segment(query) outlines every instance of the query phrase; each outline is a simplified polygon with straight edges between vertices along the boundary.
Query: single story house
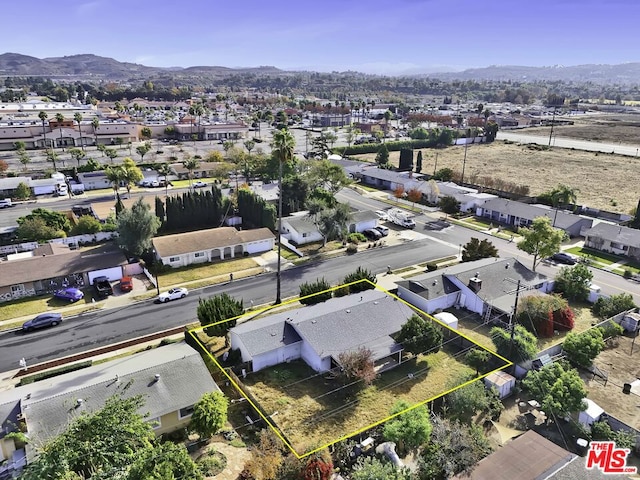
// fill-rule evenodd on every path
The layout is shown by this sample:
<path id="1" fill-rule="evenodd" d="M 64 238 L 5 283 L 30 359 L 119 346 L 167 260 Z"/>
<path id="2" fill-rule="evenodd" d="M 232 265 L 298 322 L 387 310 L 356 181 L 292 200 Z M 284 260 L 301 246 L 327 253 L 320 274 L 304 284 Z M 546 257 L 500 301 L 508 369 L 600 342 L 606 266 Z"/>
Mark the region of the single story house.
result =
<path id="1" fill-rule="evenodd" d="M 37 454 L 37 447 L 65 429 L 70 422 L 80 414 L 94 412 L 103 407 L 108 398 L 118 394 L 128 397 L 141 395 L 145 402 L 140 411 L 148 422 L 153 422 L 153 429 L 157 435 L 173 432 L 187 426 L 193 412 L 193 406 L 205 393 L 219 391 L 199 353 L 184 342 L 163 346 L 123 358 L 95 365 L 72 372 L 0 392 L 0 460 L 12 457 L 17 449 L 23 448 L 18 441 L 5 437 L 23 422 L 28 436 L 39 441 L 26 446 L 27 461 L 31 461 Z"/>
<path id="2" fill-rule="evenodd" d="M 605 252 L 627 256 L 636 259 L 640 260 L 640 230 L 608 223 L 600 222 L 585 232 L 585 246 L 591 248 Z"/>
<path id="3" fill-rule="evenodd" d="M 225 164 L 221 162 L 205 162 L 198 162 L 198 167 L 192 171 L 192 178 L 210 178 L 214 177 L 221 172 L 221 167 L 224 167 Z M 181 180 L 185 180 L 189 178 L 189 170 L 181 163 L 173 163 L 169 165 L 172 172 Z"/>
<path id="4" fill-rule="evenodd" d="M 85 190 L 96 190 L 101 189 L 112 188 L 111 182 L 107 179 L 106 172 L 102 170 L 97 171 L 80 173 L 77 175 L 79 183 L 84 185 Z"/>
<path id="5" fill-rule="evenodd" d="M 398 172 L 391 170 L 381 169 L 374 166 L 369 166 L 362 169 L 358 172 L 353 173 L 354 178 L 358 179 L 364 184 L 387 190 L 394 190 L 399 187 L 403 187 L 405 191 L 418 187 L 418 183 L 422 181 L 423 175 L 410 172 Z"/>
<path id="6" fill-rule="evenodd" d="M 424 273 L 407 280 L 397 282 L 398 290 L 397 295 L 410 304 L 429 314 L 439 310 L 455 307 L 461 307 L 481 315 L 504 314 L 511 314 L 514 306 L 517 281 L 521 282 L 520 297 L 538 293 L 549 293 L 552 289 L 552 281 L 544 275 L 532 271 L 514 258 L 488 258 L 470 262 L 465 262 L 440 270 Z"/>
<path id="7" fill-rule="evenodd" d="M 108 277 L 113 281 L 123 277 L 122 268 L 127 264 L 127 260 L 121 250 L 110 246 L 103 246 L 84 251 L 72 250 L 56 247 L 48 251 L 43 250 L 46 245 L 37 250 L 33 257 L 0 261 L 0 302 L 41 294 L 53 292 L 68 286 L 82 287 L 90 284 L 93 278 L 104 275 Z"/>
<path id="8" fill-rule="evenodd" d="M 540 480 L 545 479 L 570 463 L 577 456 L 558 446 L 534 431 L 530 430 L 512 440 L 479 462 L 472 471 L 452 477 L 456 480 Z M 586 463 L 582 457 L 582 463 Z"/>
<path id="9" fill-rule="evenodd" d="M 351 222 L 348 226 L 349 233 L 353 233 L 355 232 L 360 233 L 368 229 L 376 227 L 378 223 L 378 218 L 379 218 L 375 212 L 370 210 L 364 210 L 362 211 L 357 211 L 352 213 L 352 218 Z"/>
<path id="10" fill-rule="evenodd" d="M 563 230 L 571 237 L 581 236 L 584 230 L 591 228 L 593 222 L 592 218 L 580 216 L 563 210 L 557 210 L 551 207 L 543 205 L 533 205 L 500 198 L 496 198 L 487 201 L 477 208 L 476 212 L 476 216 L 489 220 L 496 223 L 496 225 L 506 225 L 514 227 L 526 227 L 530 225 L 536 217 L 547 216 L 556 228 Z"/>
<path id="11" fill-rule="evenodd" d="M 211 229 L 157 237 L 152 240 L 156 257 L 165 265 L 169 265 L 173 267 L 180 267 L 200 263 L 209 262 L 220 259 L 233 258 L 237 255 L 246 255 L 270 251 L 274 248 L 275 237 L 269 229 L 265 228 L 238 231 L 233 227 L 220 227 Z"/>
<path id="12" fill-rule="evenodd" d="M 372 350 L 374 362 L 401 354 L 402 347 L 394 341 L 391 335 L 398 333 L 407 319 L 415 313 L 412 308 L 379 290 L 368 290 L 363 292 L 330 299 L 315 305 L 277 313 L 258 319 L 242 323 L 229 330 L 231 348 L 241 352 L 243 362 L 251 362 L 251 371 L 257 371 L 278 364 L 301 359 L 317 372 L 327 371 L 340 364 L 338 358 L 341 353 L 357 350 L 360 346 Z"/>
<path id="13" fill-rule="evenodd" d="M 31 184 L 32 178 L 23 176 L 19 176 L 17 177 L 12 177 L 0 178 L 0 198 L 8 198 L 13 197 L 16 189 L 21 182 L 28 186 Z"/>
<path id="14" fill-rule="evenodd" d="M 324 238 L 314 221 L 309 217 L 307 212 L 299 212 L 288 217 L 282 218 L 282 225 L 281 234 L 293 244 L 298 245 L 322 241 Z"/>

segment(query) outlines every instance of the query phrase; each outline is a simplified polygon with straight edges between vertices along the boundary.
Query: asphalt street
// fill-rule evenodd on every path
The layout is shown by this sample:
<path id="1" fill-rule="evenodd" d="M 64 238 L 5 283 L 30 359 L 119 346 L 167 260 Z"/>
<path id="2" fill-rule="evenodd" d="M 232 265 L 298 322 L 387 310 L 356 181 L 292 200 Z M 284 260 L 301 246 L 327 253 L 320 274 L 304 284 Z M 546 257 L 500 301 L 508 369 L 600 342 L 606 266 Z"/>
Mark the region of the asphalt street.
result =
<path id="1" fill-rule="evenodd" d="M 565 137 L 557 137 L 554 135 L 551 140 L 551 146 L 555 147 L 589 151 L 607 153 L 613 153 L 621 155 L 638 157 L 640 150 L 640 145 L 634 145 L 615 143 L 608 143 L 574 139 Z M 497 140 L 506 140 L 523 143 L 533 143 L 541 145 L 549 145 L 549 135 L 532 135 L 515 131 L 508 131 L 500 130 L 497 135 Z"/>

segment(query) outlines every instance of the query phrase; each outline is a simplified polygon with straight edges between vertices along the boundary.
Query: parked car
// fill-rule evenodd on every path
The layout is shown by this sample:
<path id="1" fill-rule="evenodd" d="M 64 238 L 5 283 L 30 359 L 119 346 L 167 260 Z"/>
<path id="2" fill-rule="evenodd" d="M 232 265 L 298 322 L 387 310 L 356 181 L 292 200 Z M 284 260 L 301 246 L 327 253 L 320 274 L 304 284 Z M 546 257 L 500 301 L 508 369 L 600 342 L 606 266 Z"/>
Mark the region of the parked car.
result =
<path id="1" fill-rule="evenodd" d="M 207 185 L 205 182 L 201 181 L 197 181 L 193 183 L 193 188 L 199 188 L 206 187 Z"/>
<path id="2" fill-rule="evenodd" d="M 180 299 L 186 297 L 188 294 L 188 290 L 182 286 L 178 288 L 173 288 L 168 291 L 161 294 L 157 298 L 157 302 L 164 303 L 168 302 L 172 300 Z"/>
<path id="3" fill-rule="evenodd" d="M 128 292 L 132 290 L 133 288 L 133 282 L 132 277 L 126 276 L 120 280 L 119 288 L 121 292 Z"/>
<path id="4" fill-rule="evenodd" d="M 375 212 L 376 214 L 381 220 L 386 221 L 389 219 L 387 212 L 383 210 L 379 210 Z"/>
<path id="5" fill-rule="evenodd" d="M 570 265 L 575 265 L 578 261 L 577 257 L 569 253 L 563 252 L 557 252 L 551 257 L 554 261 Z"/>
<path id="6" fill-rule="evenodd" d="M 62 322 L 62 315 L 59 313 L 43 313 L 26 322 L 22 324 L 22 331 L 31 331 L 35 329 L 52 326 L 55 326 Z"/>
<path id="7" fill-rule="evenodd" d="M 54 292 L 54 297 L 58 299 L 67 301 L 71 302 L 75 302 L 80 300 L 84 297 L 84 293 L 80 290 L 74 287 L 70 287 Z"/>
<path id="8" fill-rule="evenodd" d="M 382 234 L 379 230 L 372 228 L 371 229 L 367 229 L 362 232 L 364 236 L 371 240 L 377 240 L 381 238 Z"/>
<path id="9" fill-rule="evenodd" d="M 384 226 L 376 226 L 375 229 L 376 230 L 380 232 L 383 237 L 388 236 L 389 232 L 389 228 Z"/>
<path id="10" fill-rule="evenodd" d="M 98 298 L 105 298 L 113 294 L 113 289 L 109 280 L 107 276 L 100 276 L 93 279 L 93 284 Z"/>

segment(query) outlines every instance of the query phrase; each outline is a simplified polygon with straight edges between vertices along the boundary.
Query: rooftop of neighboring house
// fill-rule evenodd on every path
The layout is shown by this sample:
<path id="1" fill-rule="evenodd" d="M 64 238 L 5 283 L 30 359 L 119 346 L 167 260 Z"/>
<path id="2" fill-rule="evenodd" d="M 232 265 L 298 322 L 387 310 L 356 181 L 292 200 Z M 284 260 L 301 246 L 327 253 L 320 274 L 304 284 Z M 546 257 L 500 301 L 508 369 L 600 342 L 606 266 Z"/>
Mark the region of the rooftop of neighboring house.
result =
<path id="1" fill-rule="evenodd" d="M 604 222 L 600 222 L 585 232 L 585 236 L 596 237 L 612 241 L 619 244 L 633 247 L 640 248 L 640 230 L 608 223 Z"/>
<path id="2" fill-rule="evenodd" d="M 592 222 L 593 218 L 583 217 L 564 210 L 557 210 L 549 206 L 536 204 L 527 204 L 520 202 L 499 198 L 495 198 L 487 201 L 480 207 L 485 210 L 496 211 L 508 215 L 528 220 L 532 220 L 537 217 L 546 216 L 552 220 L 557 228 L 564 229 L 568 228 L 579 222 Z"/>
<path id="3" fill-rule="evenodd" d="M 311 218 L 305 213 L 303 214 L 298 214 L 283 218 L 282 219 L 283 225 L 286 224 L 298 233 L 302 234 L 307 233 L 317 232 L 318 229 L 312 218 Z"/>
<path id="4" fill-rule="evenodd" d="M 267 228 L 263 228 L 239 231 L 232 227 L 220 227 L 209 229 L 171 235 L 160 236 L 153 239 L 153 244 L 156 251 L 161 257 L 165 258 L 171 256 L 203 251 L 257 241 L 275 238 L 272 232 Z"/>
<path id="5" fill-rule="evenodd" d="M 30 437 L 45 441 L 59 433 L 78 415 L 99 410 L 110 396 L 119 393 L 127 397 L 142 395 L 145 402 L 140 411 L 152 419 L 192 405 L 206 393 L 219 390 L 198 352 L 183 342 L 179 342 L 103 363 L 5 391 L 0 392 L 0 419 L 8 413 L 13 414 L 17 404 L 25 419 Z"/>

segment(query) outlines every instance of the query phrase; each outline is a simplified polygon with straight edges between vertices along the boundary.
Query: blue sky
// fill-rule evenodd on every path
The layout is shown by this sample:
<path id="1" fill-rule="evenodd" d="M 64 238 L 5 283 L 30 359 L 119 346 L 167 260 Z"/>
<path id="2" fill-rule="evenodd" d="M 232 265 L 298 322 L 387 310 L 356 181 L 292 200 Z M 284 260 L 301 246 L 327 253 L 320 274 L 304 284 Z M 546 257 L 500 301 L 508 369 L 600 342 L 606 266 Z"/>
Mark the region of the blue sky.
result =
<path id="1" fill-rule="evenodd" d="M 397 74 L 455 70 L 492 65 L 572 65 L 588 63 L 619 63 L 640 61 L 640 1 L 634 0 L 332 0 L 243 0 L 239 1 L 217 0 L 32 0 L 3 4 L 1 53 L 12 52 L 44 57 L 89 53 L 160 67 L 201 65 L 244 66 L 272 65 L 283 69 L 354 70 L 370 73 Z"/>

